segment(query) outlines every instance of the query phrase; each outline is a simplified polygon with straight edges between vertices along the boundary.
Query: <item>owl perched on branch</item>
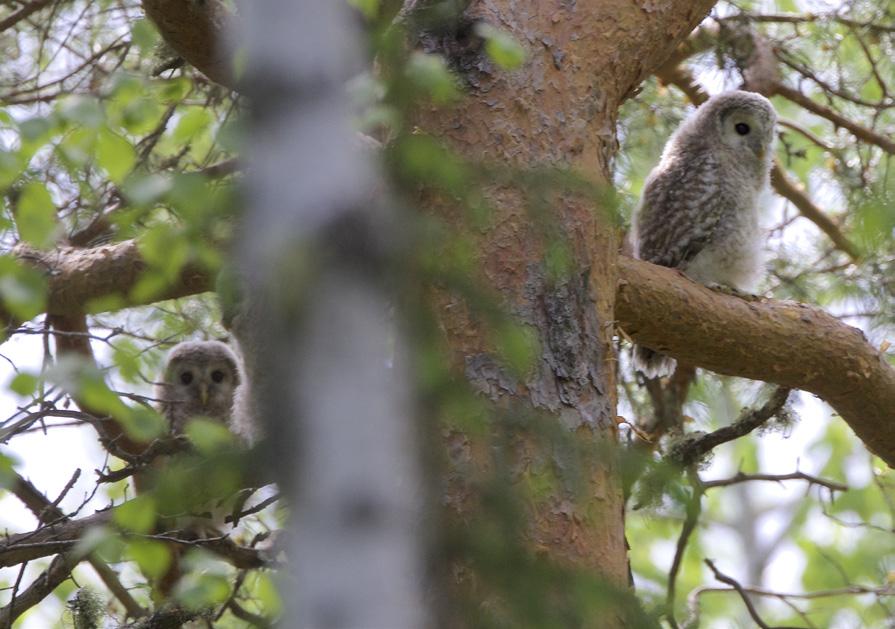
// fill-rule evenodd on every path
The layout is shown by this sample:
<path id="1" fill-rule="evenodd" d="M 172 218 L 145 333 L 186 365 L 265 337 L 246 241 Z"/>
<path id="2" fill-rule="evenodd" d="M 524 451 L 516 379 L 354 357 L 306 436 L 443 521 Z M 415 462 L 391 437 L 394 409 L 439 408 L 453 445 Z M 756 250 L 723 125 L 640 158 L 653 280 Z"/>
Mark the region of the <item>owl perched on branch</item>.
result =
<path id="1" fill-rule="evenodd" d="M 164 373 L 164 381 L 156 386 L 156 396 L 160 401 L 160 412 L 168 421 L 172 434 L 181 434 L 188 420 L 200 416 L 220 421 L 229 427 L 232 421 L 234 394 L 240 382 L 239 359 L 226 344 L 216 341 L 187 341 L 177 345 L 169 352 Z"/>
<path id="2" fill-rule="evenodd" d="M 681 270 L 694 280 L 707 285 L 719 285 L 747 291 L 758 278 L 762 265 L 760 253 L 763 237 L 759 225 L 759 199 L 768 184 L 776 119 L 776 114 L 770 102 L 759 94 L 742 91 L 731 91 L 714 96 L 698 108 L 672 135 L 665 146 L 660 161 L 647 178 L 642 197 L 633 219 L 633 241 L 635 256 L 649 262 Z M 649 377 L 667 376 L 674 369 L 674 360 L 656 351 L 662 349 L 639 346 L 635 349 L 635 367 Z"/>

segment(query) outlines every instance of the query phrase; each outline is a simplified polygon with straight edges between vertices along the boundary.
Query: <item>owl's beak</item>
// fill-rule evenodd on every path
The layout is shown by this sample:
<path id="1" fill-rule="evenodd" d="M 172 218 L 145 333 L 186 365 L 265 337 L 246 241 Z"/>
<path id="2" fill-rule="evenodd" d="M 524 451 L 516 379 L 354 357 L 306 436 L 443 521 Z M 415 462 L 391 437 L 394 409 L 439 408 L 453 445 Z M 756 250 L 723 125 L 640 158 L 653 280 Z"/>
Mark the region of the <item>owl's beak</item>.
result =
<path id="1" fill-rule="evenodd" d="M 204 384 L 200 384 L 200 396 L 201 402 L 203 407 L 207 406 L 208 398 L 208 387 Z"/>

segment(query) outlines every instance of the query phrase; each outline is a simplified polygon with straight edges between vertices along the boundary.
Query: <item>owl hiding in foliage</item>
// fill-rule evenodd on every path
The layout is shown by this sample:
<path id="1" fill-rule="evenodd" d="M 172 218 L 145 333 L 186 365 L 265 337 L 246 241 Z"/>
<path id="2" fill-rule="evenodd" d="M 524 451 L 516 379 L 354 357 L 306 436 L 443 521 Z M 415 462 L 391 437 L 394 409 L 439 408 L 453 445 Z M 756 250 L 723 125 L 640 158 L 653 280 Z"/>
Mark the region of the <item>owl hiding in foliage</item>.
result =
<path id="1" fill-rule="evenodd" d="M 759 200 L 768 184 L 776 119 L 776 114 L 770 102 L 758 93 L 731 91 L 714 96 L 698 108 L 672 135 L 666 144 L 659 163 L 648 176 L 640 203 L 634 214 L 632 231 L 635 256 L 648 262 L 681 270 L 694 280 L 707 285 L 719 285 L 747 291 L 759 277 L 762 266 L 761 249 L 763 235 L 759 226 Z M 667 376 L 674 369 L 675 361 L 652 348 L 637 346 L 635 350 L 635 367 L 649 377 Z"/>
<path id="2" fill-rule="evenodd" d="M 226 344 L 216 341 L 187 341 L 176 345 L 169 353 L 164 372 L 164 381 L 156 386 L 156 396 L 160 401 L 160 412 L 168 421 L 172 434 L 181 434 L 188 420 L 200 416 L 219 421 L 229 427 L 232 420 L 234 393 L 240 382 L 239 362 L 235 354 Z"/>

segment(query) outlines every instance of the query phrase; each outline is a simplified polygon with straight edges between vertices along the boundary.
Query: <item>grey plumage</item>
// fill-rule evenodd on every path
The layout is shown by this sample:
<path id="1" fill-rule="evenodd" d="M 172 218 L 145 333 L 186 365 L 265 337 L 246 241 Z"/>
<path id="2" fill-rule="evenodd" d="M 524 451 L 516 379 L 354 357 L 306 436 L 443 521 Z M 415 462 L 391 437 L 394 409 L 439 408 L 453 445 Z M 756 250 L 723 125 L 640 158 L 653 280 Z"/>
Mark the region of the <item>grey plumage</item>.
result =
<path id="1" fill-rule="evenodd" d="M 176 435 L 182 434 L 187 422 L 194 418 L 201 417 L 221 422 L 233 432 L 233 413 L 235 393 L 242 379 L 240 362 L 236 354 L 224 343 L 216 341 L 186 341 L 178 344 L 169 352 L 164 370 L 163 381 L 156 385 L 156 397 L 160 400 L 159 410 L 168 421 L 170 432 Z M 210 514 L 201 518 L 182 514 L 164 521 L 167 528 L 189 529 L 202 536 L 218 536 L 225 525 L 225 519 L 232 511 L 232 495 L 205 502 L 188 500 L 184 506 L 195 514 Z M 207 487 L 201 479 L 198 483 L 198 487 Z"/>
<path id="2" fill-rule="evenodd" d="M 263 435 L 257 409 L 262 407 L 264 383 L 262 376 L 261 359 L 262 353 L 271 352 L 271 348 L 262 347 L 260 333 L 257 322 L 261 319 L 259 303 L 246 299 L 247 279 L 235 272 L 228 270 L 221 274 L 217 291 L 220 300 L 223 326 L 230 332 L 233 345 L 240 358 L 240 364 L 242 379 L 235 393 L 233 415 L 231 429 L 248 445 L 254 445 Z"/>
<path id="3" fill-rule="evenodd" d="M 747 291 L 760 274 L 762 263 L 760 255 L 762 235 L 759 225 L 759 200 L 768 183 L 776 118 L 776 114 L 768 99 L 752 92 L 732 91 L 714 96 L 701 106 L 675 131 L 666 144 L 660 161 L 647 178 L 641 200 L 634 216 L 632 233 L 635 256 L 648 262 L 679 269 L 698 282 L 709 285 L 716 284 Z M 652 349 L 639 346 L 635 350 L 635 366 L 650 378 L 666 375 L 674 369 L 674 360 Z"/>
<path id="4" fill-rule="evenodd" d="M 169 353 L 166 363 L 163 382 L 156 385 L 156 396 L 160 401 L 160 412 L 167 418 L 172 434 L 181 434 L 188 419 L 200 416 L 220 421 L 229 426 L 232 420 L 234 395 L 241 378 L 238 358 L 226 344 L 216 341 L 188 341 L 176 345 Z"/>

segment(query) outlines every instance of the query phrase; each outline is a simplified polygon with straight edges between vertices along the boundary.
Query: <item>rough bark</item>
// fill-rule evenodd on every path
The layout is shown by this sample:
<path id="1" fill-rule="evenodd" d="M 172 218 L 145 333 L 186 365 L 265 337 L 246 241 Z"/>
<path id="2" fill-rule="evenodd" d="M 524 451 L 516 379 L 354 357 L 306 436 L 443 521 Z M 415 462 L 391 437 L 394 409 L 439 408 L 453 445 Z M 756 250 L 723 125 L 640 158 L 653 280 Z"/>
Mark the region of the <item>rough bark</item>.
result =
<path id="1" fill-rule="evenodd" d="M 817 308 L 798 303 L 767 300 L 751 301 L 715 292 L 690 280 L 677 271 L 624 257 L 618 259 L 619 277 L 616 308 L 617 324 L 635 341 L 689 363 L 723 374 L 755 379 L 812 392 L 831 404 L 869 449 L 891 466 L 895 466 L 895 372 L 882 354 L 868 343 L 860 330 L 849 326 Z"/>
<path id="2" fill-rule="evenodd" d="M 163 38 L 179 55 L 213 81 L 231 88 L 234 82 L 232 57 L 225 52 L 224 40 L 231 21 L 234 17 L 222 0 L 144 0 L 142 4 L 147 16 L 154 22 Z"/>
<path id="3" fill-rule="evenodd" d="M 47 313 L 53 315 L 73 315 L 86 312 L 92 301 L 114 297 L 121 298 L 120 307 L 145 304 L 148 298 L 144 296 L 142 300 L 135 300 L 131 293 L 148 267 L 141 254 L 136 240 L 127 240 L 118 243 L 86 249 L 69 247 L 61 247 L 48 251 L 42 251 L 23 244 L 14 247 L 13 254 L 25 263 L 45 272 L 48 285 L 47 298 Z M 150 296 L 152 301 L 177 298 L 206 291 L 212 287 L 212 278 L 206 270 L 187 265 L 182 271 L 177 281 L 166 286 L 164 292 Z M 10 318 L 5 314 L 4 319 L 8 322 Z"/>
<path id="4" fill-rule="evenodd" d="M 524 67 L 512 72 L 500 71 L 469 41 L 448 41 L 443 34 L 421 33 L 418 43 L 423 50 L 443 53 L 470 89 L 469 97 L 448 111 L 434 108 L 420 112 L 415 123 L 473 162 L 497 163 L 514 168 L 568 168 L 599 184 L 608 182 L 609 162 L 617 149 L 615 127 L 617 107 L 696 25 L 713 2 L 654 2 L 590 1 L 546 5 L 536 0 L 472 2 L 458 21 L 457 36 L 470 32 L 469 25 L 482 21 L 512 33 L 529 54 Z M 538 333 L 542 353 L 534 374 L 521 383 L 501 369 L 482 325 L 454 295 L 442 294 L 436 298 L 439 316 L 456 363 L 475 387 L 495 399 L 549 412 L 575 431 L 577 439 L 593 448 L 614 440 L 615 382 L 611 340 L 616 278 L 614 262 L 618 245 L 615 229 L 590 200 L 570 194 L 552 200 L 547 222 L 561 234 L 573 262 L 570 272 L 557 282 L 547 277 L 543 228 L 525 209 L 525 194 L 516 187 L 494 185 L 488 191 L 493 227 L 483 233 L 468 228 L 466 234 L 475 244 L 479 280 L 497 292 L 509 313 Z M 622 499 L 618 465 L 607 455 L 591 469 L 587 497 L 558 493 L 534 508 L 526 528 L 533 545 L 563 563 L 599 571 L 610 583 L 623 588 L 628 580 L 622 518 Z M 425 198 L 426 210 L 439 215 L 459 231 L 465 228 L 450 199 Z M 483 465 L 469 436 L 451 436 L 455 443 L 461 443 L 458 470 L 470 462 Z M 455 472 L 451 501 L 461 512 L 470 506 L 460 472 Z M 516 466 L 521 471 L 545 454 L 530 444 L 520 449 Z"/>

